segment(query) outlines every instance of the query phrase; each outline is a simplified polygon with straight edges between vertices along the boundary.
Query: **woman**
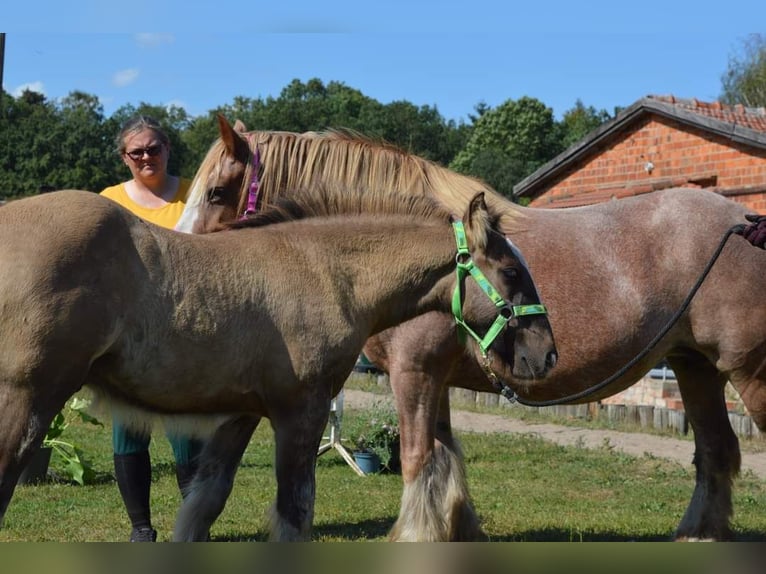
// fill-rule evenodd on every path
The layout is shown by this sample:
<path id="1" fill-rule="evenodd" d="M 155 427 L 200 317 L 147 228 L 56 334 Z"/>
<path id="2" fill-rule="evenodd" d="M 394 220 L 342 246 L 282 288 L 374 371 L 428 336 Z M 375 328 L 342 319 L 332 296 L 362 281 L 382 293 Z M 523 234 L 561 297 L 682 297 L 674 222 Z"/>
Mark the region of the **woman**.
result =
<path id="1" fill-rule="evenodd" d="M 104 189 L 101 193 L 147 221 L 168 228 L 174 228 L 183 210 L 191 181 L 168 174 L 167 167 L 170 149 L 169 139 L 157 121 L 147 116 L 136 116 L 125 124 L 116 138 L 117 150 L 132 176 L 131 180 Z M 149 451 L 150 436 L 133 432 L 116 422 L 113 426 L 113 441 L 115 474 L 119 489 L 132 525 L 131 542 L 156 542 L 157 533 L 151 522 L 150 502 L 151 466 Z M 177 481 L 183 497 L 194 475 L 196 457 L 202 445 L 199 441 L 184 437 L 168 435 L 175 456 Z"/>

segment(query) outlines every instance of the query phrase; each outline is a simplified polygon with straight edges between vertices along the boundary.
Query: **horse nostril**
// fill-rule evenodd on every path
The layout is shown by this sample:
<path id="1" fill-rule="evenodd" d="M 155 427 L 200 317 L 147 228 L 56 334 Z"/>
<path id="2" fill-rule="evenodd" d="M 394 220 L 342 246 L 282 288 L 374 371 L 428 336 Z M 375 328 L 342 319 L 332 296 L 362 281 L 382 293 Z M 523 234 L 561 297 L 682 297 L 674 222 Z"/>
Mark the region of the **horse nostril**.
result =
<path id="1" fill-rule="evenodd" d="M 555 352 L 549 352 L 546 357 L 546 365 L 550 368 L 556 367 L 555 366 L 557 362 L 557 353 Z"/>

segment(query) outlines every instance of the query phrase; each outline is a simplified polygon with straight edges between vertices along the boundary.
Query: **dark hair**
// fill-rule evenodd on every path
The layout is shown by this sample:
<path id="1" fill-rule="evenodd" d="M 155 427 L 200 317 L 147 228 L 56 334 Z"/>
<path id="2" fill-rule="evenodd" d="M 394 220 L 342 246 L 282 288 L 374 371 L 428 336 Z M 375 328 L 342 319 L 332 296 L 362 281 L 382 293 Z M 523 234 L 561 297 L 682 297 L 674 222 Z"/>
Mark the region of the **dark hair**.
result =
<path id="1" fill-rule="evenodd" d="M 168 137 L 165 131 L 157 120 L 149 116 L 143 115 L 138 115 L 127 120 L 118 134 L 115 141 L 117 151 L 120 155 L 125 152 L 124 140 L 127 135 L 132 133 L 136 133 L 145 129 L 149 129 L 153 131 L 164 145 L 168 146 L 170 142 Z"/>

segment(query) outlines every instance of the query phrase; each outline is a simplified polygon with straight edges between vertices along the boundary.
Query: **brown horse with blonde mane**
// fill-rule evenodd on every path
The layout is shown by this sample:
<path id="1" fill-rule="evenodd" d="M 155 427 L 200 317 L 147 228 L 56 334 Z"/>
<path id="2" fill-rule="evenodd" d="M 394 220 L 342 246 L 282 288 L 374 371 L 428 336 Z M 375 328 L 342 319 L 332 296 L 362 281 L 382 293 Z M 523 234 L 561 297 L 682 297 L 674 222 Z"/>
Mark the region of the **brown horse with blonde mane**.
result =
<path id="1" fill-rule="evenodd" d="M 383 188 L 395 194 L 432 195 L 452 211 L 461 212 L 477 188 L 485 191 L 487 203 L 501 213 L 501 230 L 524 251 L 550 313 L 560 361 L 547 379 L 507 380 L 522 397 L 541 402 L 577 394 L 615 374 L 642 352 L 676 313 L 727 229 L 744 222 L 745 208 L 710 191 L 677 188 L 582 208 L 559 210 L 525 208 L 515 205 L 481 183 L 393 147 L 354 134 L 332 131 L 322 133 L 248 132 L 240 122 L 233 128 L 219 116 L 221 137 L 212 145 L 195 178 L 189 201 L 177 229 L 198 234 L 212 230 L 257 203 L 265 205 L 305 184 L 325 181 Z M 740 446 L 728 419 L 723 387 L 730 380 L 761 431 L 766 429 L 766 311 L 760 288 L 766 275 L 766 253 L 732 237 L 686 311 L 661 340 L 611 384 L 577 402 L 594 401 L 628 388 L 665 356 L 675 372 L 695 441 L 696 486 L 674 537 L 681 540 L 731 538 L 732 482 L 740 470 Z M 390 534 L 393 540 L 465 540 L 483 536 L 468 493 L 462 456 L 450 429 L 448 385 L 494 392 L 476 362 L 461 352 L 450 315 L 431 312 L 368 339 L 363 353 L 389 373 L 401 423 L 403 491 L 401 513 Z"/>
<path id="2" fill-rule="evenodd" d="M 210 434 L 199 460 L 199 470 L 178 514 L 174 540 L 204 540 L 228 497 L 241 456 L 261 416 L 269 418 L 275 434 L 277 495 L 271 521 L 274 540 L 310 539 L 314 507 L 316 457 L 332 399 L 348 377 L 365 341 L 372 335 L 425 312 L 454 310 L 469 331 L 483 336 L 477 343 L 470 337 L 465 352 L 478 354 L 490 372 L 502 377 L 543 377 L 555 361 L 555 348 L 546 313 L 524 314 L 524 305 L 539 305 L 536 288 L 520 256 L 494 227 L 496 219 L 478 192 L 458 220 L 429 197 L 394 202 L 388 194 L 325 186 L 295 197 L 225 232 L 200 236 L 177 233 L 145 222 L 112 201 L 90 192 L 67 190 L 12 202 L 0 210 L 0 515 L 1 523 L 21 471 L 43 438 L 50 422 L 69 397 L 86 384 L 112 409 L 115 418 L 140 429 L 148 423 L 141 413 L 154 414 L 183 432 Z"/>

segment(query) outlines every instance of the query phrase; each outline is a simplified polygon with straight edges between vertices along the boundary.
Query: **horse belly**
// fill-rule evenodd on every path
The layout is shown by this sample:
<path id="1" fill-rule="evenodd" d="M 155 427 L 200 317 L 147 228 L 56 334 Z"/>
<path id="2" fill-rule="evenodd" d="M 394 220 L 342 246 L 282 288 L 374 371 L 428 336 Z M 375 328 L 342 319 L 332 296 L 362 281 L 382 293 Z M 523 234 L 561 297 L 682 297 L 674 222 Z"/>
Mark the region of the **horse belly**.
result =
<path id="1" fill-rule="evenodd" d="M 112 396 L 121 398 L 139 408 L 153 412 L 202 414 L 219 413 L 246 413 L 264 415 L 263 402 L 252 377 L 237 375 L 224 369 L 215 361 L 210 360 L 208 366 L 191 365 L 180 362 L 169 361 L 167 356 L 157 356 L 155 361 L 147 361 L 143 358 L 105 356 L 93 365 L 87 384 Z"/>

